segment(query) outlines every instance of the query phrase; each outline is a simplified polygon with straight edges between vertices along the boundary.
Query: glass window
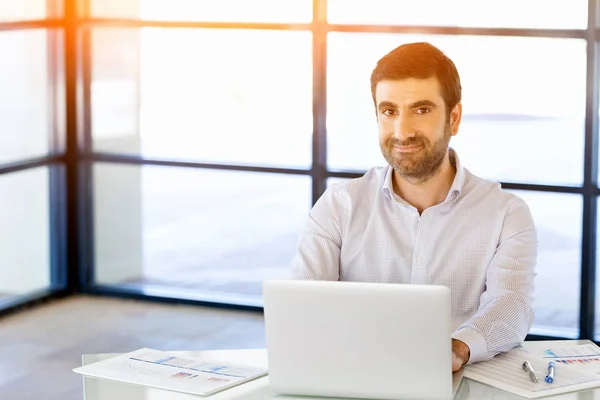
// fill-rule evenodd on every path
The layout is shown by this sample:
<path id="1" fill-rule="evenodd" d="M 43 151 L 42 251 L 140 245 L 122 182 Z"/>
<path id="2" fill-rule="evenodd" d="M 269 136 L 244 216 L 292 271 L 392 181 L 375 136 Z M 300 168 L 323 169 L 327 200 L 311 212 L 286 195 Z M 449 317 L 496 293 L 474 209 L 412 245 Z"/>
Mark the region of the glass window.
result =
<path id="1" fill-rule="evenodd" d="M 600 341 L 600 235 L 596 234 L 596 283 L 595 308 L 596 306 L 595 314 L 594 341 Z M 598 214 L 597 232 L 600 226 L 600 214 Z M 600 198 L 597 198 L 596 202 L 600 203 Z M 598 209 L 600 209 L 600 204 L 597 204 Z"/>
<path id="2" fill-rule="evenodd" d="M 535 283 L 535 322 L 531 332 L 535 334 L 576 338 L 579 334 L 579 310 L 581 255 L 582 199 L 581 195 L 525 191 L 511 191 L 527 202 L 533 215 L 538 235 L 538 253 Z"/>
<path id="3" fill-rule="evenodd" d="M 331 169 L 363 170 L 375 165 L 386 165 L 379 149 L 376 120 L 369 79 L 377 60 L 400 44 L 418 41 L 428 41 L 440 48 L 454 61 L 460 74 L 463 91 L 463 117 L 458 135 L 450 143 L 457 150 L 463 164 L 475 174 L 486 178 L 507 181 L 551 184 L 580 185 L 583 179 L 584 122 L 585 114 L 585 44 L 584 40 L 510 37 L 369 34 L 355 33 L 332 33 L 329 37 L 327 122 L 328 132 L 328 164 Z"/>
<path id="4" fill-rule="evenodd" d="M 95 279 L 97 283 L 112 284 L 136 284 L 143 288 L 166 287 L 192 293 L 219 294 L 259 302 L 264 278 L 288 278 L 299 234 L 309 210 L 311 197 L 311 180 L 308 176 L 223 171 L 172 167 L 138 166 L 101 163 L 94 166 Z"/>
<path id="5" fill-rule="evenodd" d="M 50 279 L 49 175 L 48 167 L 37 168 L 10 173 L 0 175 L 0 243 L 0 299 L 8 296 L 24 294 L 49 287 Z"/>
<path id="6" fill-rule="evenodd" d="M 37 20 L 44 19 L 51 16 L 56 16 L 55 12 L 48 13 L 48 2 L 60 2 L 60 0 L 0 0 L 0 22 L 8 22 L 28 20 Z M 57 5 L 56 9 L 58 10 L 59 6 Z"/>
<path id="7" fill-rule="evenodd" d="M 307 167 L 311 164 L 312 114 L 312 96 L 311 33 L 283 31 L 144 28 L 140 30 L 122 30 L 101 29 L 93 31 L 94 49 L 92 100 L 94 150 L 102 152 L 132 153 L 144 156 L 177 159 L 190 159 L 207 162 L 299 167 Z"/>
<path id="8" fill-rule="evenodd" d="M 176 20 L 215 22 L 221 21 L 230 22 L 250 22 L 283 23 L 291 22 L 308 23 L 312 21 L 312 2 L 308 0 L 288 0 L 284 1 L 276 0 L 221 0 L 217 1 L 211 0 L 171 0 L 167 3 L 163 0 L 139 0 L 127 2 L 120 0 L 92 0 L 92 12 L 95 17 L 124 18 L 171 21 Z"/>
<path id="9" fill-rule="evenodd" d="M 47 42 L 47 32 L 40 29 L 21 31 L 10 31 L 0 32 L 0 54 L 11 55 L 3 58 L 0 64 L 0 129 L 0 164 L 7 163 L 27 158 L 46 156 L 50 150 L 51 136 L 49 97 L 49 84 Z"/>
<path id="10" fill-rule="evenodd" d="M 374 0 L 367 2 L 360 0 L 328 0 L 328 18 L 330 23 L 339 24 L 421 25 L 434 26 L 483 27 L 553 29 L 585 29 L 587 25 L 587 0 L 562 0 L 550 2 L 546 0 L 529 0 L 525 1 L 515 0 L 491 1 L 469 0 L 430 0 L 426 3 L 403 0 Z"/>

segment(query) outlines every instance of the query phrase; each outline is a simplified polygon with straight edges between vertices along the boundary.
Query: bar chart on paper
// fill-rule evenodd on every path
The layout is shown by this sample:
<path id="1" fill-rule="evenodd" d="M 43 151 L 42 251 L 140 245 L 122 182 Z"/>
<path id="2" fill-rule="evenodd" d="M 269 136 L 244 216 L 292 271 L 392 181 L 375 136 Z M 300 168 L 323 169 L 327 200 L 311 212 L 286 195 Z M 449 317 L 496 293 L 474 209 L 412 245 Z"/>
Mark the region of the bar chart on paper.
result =
<path id="1" fill-rule="evenodd" d="M 545 381 L 549 362 L 558 360 L 558 354 L 564 355 L 572 353 L 558 351 L 551 353 L 547 351 L 542 354 L 534 354 L 523 348 L 516 348 L 505 353 L 499 354 L 491 360 L 470 365 L 465 368 L 464 377 L 508 391 L 527 398 L 538 398 L 600 386 L 600 375 L 590 369 L 571 365 L 556 365 L 552 383 Z M 523 369 L 523 363 L 528 361 L 532 374 Z M 536 378 L 535 382 L 532 378 L 533 374 Z"/>
<path id="2" fill-rule="evenodd" d="M 557 363 L 566 364 L 587 364 L 600 362 L 600 349 L 593 345 L 579 345 L 563 348 L 553 349 L 549 349 L 544 352 L 544 358 L 551 359 Z"/>
<path id="3" fill-rule="evenodd" d="M 261 367 L 233 364 L 194 357 L 190 355 L 180 356 L 171 353 L 144 348 L 135 351 L 74 369 L 73 371 L 88 376 L 119 381 L 161 389 L 206 396 L 258 378 L 267 375 L 267 369 Z"/>

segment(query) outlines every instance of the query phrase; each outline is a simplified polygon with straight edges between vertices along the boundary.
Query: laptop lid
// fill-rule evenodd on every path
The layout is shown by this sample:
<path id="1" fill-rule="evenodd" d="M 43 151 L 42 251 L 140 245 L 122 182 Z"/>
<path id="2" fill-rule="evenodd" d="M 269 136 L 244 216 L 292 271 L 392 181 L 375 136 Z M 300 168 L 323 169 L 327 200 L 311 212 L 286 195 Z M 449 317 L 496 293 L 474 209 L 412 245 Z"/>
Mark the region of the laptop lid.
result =
<path id="1" fill-rule="evenodd" d="M 270 385 L 274 391 L 282 394 L 383 399 L 451 399 L 453 395 L 453 377 L 451 369 L 451 305 L 450 290 L 444 286 L 320 281 L 269 280 L 263 283 L 264 309 Z"/>

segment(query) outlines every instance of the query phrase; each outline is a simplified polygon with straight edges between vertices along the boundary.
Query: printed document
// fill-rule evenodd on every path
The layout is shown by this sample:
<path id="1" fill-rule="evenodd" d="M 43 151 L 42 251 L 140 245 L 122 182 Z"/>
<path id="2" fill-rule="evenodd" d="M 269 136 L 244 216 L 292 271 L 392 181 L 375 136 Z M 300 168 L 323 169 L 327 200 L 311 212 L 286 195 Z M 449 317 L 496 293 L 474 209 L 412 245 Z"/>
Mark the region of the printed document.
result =
<path id="1" fill-rule="evenodd" d="M 600 386 L 600 376 L 595 371 L 582 369 L 575 366 L 556 363 L 554 373 L 554 379 L 552 383 L 545 382 L 545 377 L 547 373 L 548 362 L 553 360 L 540 355 L 536 355 L 523 348 L 516 348 L 504 353 L 500 354 L 489 361 L 472 364 L 465 367 L 464 377 L 471 379 L 529 398 L 536 398 L 585 389 Z M 529 361 L 538 379 L 537 383 L 532 382 L 528 373 L 522 369 L 523 361 Z"/>
<path id="2" fill-rule="evenodd" d="M 551 358 L 559 360 L 567 360 L 600 361 L 600 348 L 594 345 L 590 344 L 585 344 L 583 345 L 578 345 L 561 348 L 551 349 L 546 350 L 544 354 L 544 358 Z"/>
<path id="3" fill-rule="evenodd" d="M 249 381 L 266 375 L 268 369 L 250 366 L 238 365 L 189 356 L 174 355 L 167 352 L 145 348 L 129 353 L 74 369 L 72 371 L 88 376 L 99 378 L 108 379 L 151 387 L 204 396 L 210 395 L 217 392 Z"/>

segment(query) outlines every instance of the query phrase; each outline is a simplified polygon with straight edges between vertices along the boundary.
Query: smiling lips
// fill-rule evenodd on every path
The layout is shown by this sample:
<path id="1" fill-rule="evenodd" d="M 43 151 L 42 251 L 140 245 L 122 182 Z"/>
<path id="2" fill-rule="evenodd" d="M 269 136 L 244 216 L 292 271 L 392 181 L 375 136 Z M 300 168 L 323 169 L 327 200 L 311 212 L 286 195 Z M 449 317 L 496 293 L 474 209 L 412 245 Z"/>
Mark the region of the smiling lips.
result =
<path id="1" fill-rule="evenodd" d="M 394 150 L 401 153 L 412 153 L 417 151 L 421 149 L 422 145 L 420 144 L 416 144 L 418 145 L 402 146 L 396 145 L 394 146 Z"/>

